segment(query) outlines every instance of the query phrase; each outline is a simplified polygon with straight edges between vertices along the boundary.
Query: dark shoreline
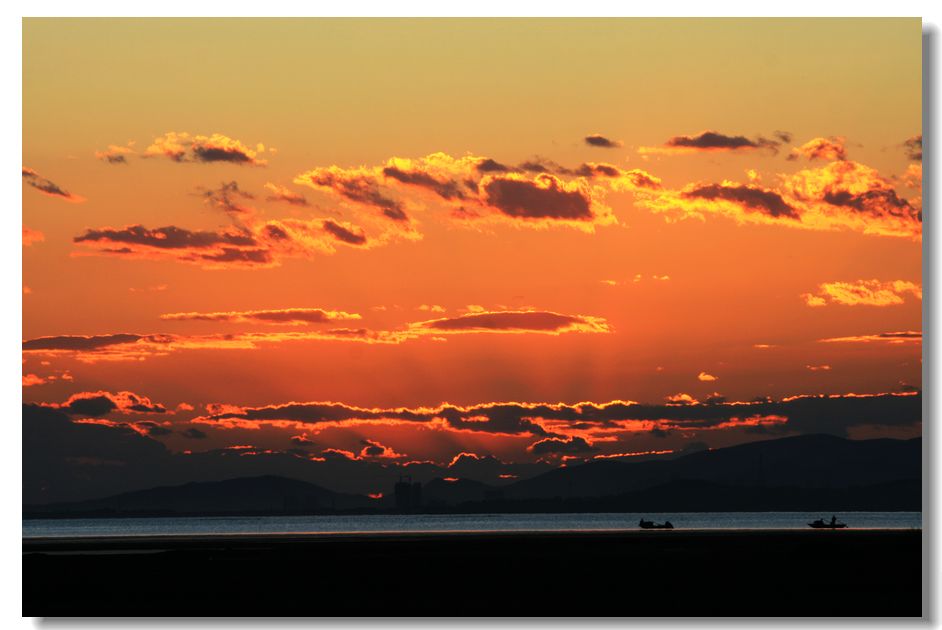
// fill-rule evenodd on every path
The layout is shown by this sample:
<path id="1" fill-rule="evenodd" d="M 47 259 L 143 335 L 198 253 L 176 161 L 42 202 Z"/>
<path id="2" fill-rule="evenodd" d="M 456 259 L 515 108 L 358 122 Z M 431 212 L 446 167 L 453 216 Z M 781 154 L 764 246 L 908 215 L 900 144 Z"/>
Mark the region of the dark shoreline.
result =
<path id="1" fill-rule="evenodd" d="M 922 530 L 853 530 L 819 531 L 811 530 L 717 530 L 380 534 L 165 536 L 33 539 L 23 540 L 23 614 L 27 616 L 557 616 L 870 616 L 919 617 L 922 613 Z"/>

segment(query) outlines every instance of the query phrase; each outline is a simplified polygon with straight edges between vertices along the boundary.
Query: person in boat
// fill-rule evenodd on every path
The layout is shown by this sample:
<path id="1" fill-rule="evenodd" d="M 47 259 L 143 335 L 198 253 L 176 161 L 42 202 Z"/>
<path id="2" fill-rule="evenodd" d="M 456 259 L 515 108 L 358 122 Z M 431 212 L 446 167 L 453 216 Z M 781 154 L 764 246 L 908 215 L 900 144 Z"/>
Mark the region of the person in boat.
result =
<path id="1" fill-rule="evenodd" d="M 836 516 L 832 515 L 832 517 L 830 523 L 830 524 L 832 527 L 836 525 L 837 521 Z"/>

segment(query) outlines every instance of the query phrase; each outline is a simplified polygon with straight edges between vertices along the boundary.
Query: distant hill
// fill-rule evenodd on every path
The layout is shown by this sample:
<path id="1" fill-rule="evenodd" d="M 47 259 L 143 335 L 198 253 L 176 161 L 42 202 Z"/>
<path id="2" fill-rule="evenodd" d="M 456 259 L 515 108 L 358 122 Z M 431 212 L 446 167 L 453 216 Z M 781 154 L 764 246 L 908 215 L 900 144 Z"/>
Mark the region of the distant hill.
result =
<path id="1" fill-rule="evenodd" d="M 498 491 L 506 502 L 534 502 L 553 500 L 608 498 L 611 508 L 630 509 L 632 502 L 661 510 L 721 510 L 720 504 L 731 510 L 788 509 L 792 506 L 839 500 L 862 509 L 872 503 L 872 509 L 920 509 L 922 465 L 921 460 L 921 439 L 903 440 L 849 440 L 829 435 L 809 435 L 755 442 L 709 451 L 701 451 L 674 459 L 637 462 L 602 460 L 561 468 L 503 487 Z M 441 504 L 456 505 L 464 502 L 493 500 L 496 489 L 484 484 L 471 485 L 452 482 L 438 487 L 435 499 Z"/>
<path id="2" fill-rule="evenodd" d="M 306 482 L 275 476 L 245 477 L 216 482 L 193 482 L 182 485 L 161 487 L 125 493 L 106 498 L 72 503 L 63 503 L 38 506 L 24 506 L 24 515 L 96 513 L 116 515 L 131 514 L 221 514 L 244 513 L 291 513 L 359 509 L 371 506 L 371 499 L 358 495 L 337 493 Z"/>
<path id="3" fill-rule="evenodd" d="M 454 505 L 462 503 L 492 499 L 502 496 L 503 490 L 474 480 L 467 479 L 447 480 L 440 478 L 435 478 L 423 486 L 423 497 L 425 505 L 431 507 L 445 505 Z"/>
<path id="4" fill-rule="evenodd" d="M 780 511 L 840 512 L 855 511 L 921 511 L 922 488 L 920 480 L 906 480 L 879 484 L 841 488 L 752 487 L 732 486 L 700 481 L 676 481 L 638 491 L 600 497 L 563 497 L 508 500 L 497 498 L 464 502 L 450 506 L 449 511 L 465 513 L 486 513 L 497 512 L 520 513 L 626 512 L 645 513 L 682 512 L 747 512 Z"/>
<path id="5" fill-rule="evenodd" d="M 921 510 L 921 440 L 850 440 L 828 435 L 811 435 L 755 442 L 711 451 L 701 451 L 672 459 L 633 462 L 602 460 L 559 468 L 500 488 L 469 479 L 434 479 L 423 485 L 423 510 L 434 512 L 510 512 L 599 511 L 632 512 L 809 510 Z M 94 515 L 111 516 L 173 514 L 269 514 L 393 510 L 391 499 L 375 500 L 359 495 L 338 493 L 307 482 L 276 476 L 261 476 L 214 482 L 197 482 L 125 493 L 102 499 L 24 507 L 25 517 Z"/>
<path id="6" fill-rule="evenodd" d="M 921 439 L 903 440 L 849 440 L 829 435 L 807 435 L 744 444 L 726 448 L 698 452 L 671 460 L 630 463 L 607 460 L 557 469 L 530 479 L 519 481 L 505 488 L 506 498 L 586 497 L 615 495 L 640 490 L 680 480 L 692 480 L 747 487 L 843 488 L 904 480 L 921 480 Z"/>

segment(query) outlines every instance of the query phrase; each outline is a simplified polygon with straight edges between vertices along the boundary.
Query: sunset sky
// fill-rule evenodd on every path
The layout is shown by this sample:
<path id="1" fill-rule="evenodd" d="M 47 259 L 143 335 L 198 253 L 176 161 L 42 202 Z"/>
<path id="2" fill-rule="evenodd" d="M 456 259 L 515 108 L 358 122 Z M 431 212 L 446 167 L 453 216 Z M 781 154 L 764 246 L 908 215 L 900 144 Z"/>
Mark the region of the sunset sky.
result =
<path id="1" fill-rule="evenodd" d="M 23 383 L 25 448 L 46 449 L 42 430 L 118 438 L 85 453 L 69 452 L 62 477 L 101 479 L 145 450 L 164 461 L 139 483 L 185 478 L 183 458 L 202 458 L 206 477 L 236 476 L 249 459 L 299 467 L 325 486 L 378 494 L 391 474 L 423 468 L 498 484 L 574 461 L 721 446 L 777 436 L 824 432 L 855 438 L 920 436 L 922 296 L 921 29 L 920 19 L 649 20 L 25 19 L 23 37 Z M 24 489 L 36 502 L 97 493 L 48 481 Z M 112 479 L 96 491 L 126 489 Z"/>

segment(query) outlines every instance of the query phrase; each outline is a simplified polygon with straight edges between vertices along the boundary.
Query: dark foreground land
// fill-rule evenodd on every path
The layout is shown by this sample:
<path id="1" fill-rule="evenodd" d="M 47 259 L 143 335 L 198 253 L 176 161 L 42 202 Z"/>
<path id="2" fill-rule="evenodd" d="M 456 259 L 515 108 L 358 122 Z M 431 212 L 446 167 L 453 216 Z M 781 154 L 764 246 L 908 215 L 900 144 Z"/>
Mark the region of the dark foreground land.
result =
<path id="1" fill-rule="evenodd" d="M 921 531 L 830 530 L 717 532 L 685 531 L 546 533 L 490 533 L 244 536 L 30 540 L 23 542 L 23 616 L 515 616 L 921 616 Z"/>

